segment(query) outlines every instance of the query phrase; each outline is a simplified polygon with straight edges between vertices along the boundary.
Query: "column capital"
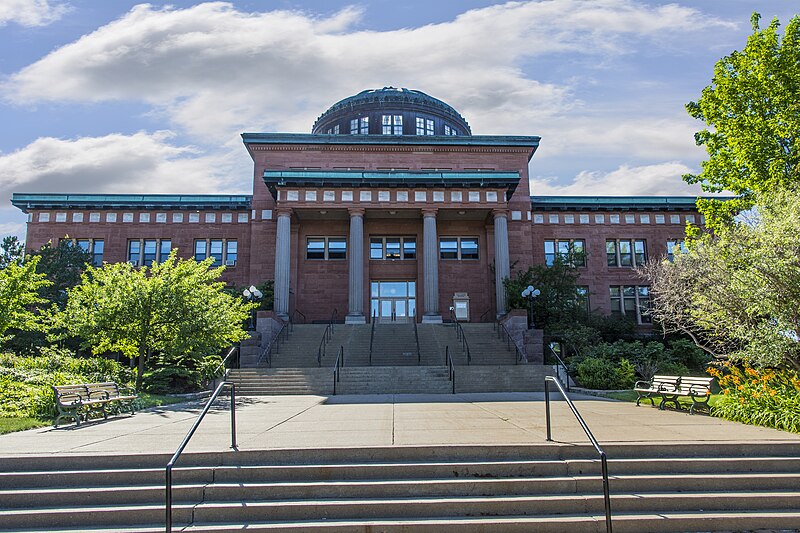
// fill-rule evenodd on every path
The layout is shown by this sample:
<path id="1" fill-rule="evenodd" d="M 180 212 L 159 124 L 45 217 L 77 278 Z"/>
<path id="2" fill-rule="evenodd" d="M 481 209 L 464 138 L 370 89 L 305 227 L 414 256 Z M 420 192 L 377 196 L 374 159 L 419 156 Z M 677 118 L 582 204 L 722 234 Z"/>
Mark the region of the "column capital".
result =
<path id="1" fill-rule="evenodd" d="M 276 217 L 287 216 L 291 217 L 293 213 L 293 209 L 288 207 L 278 207 L 273 211 L 275 211 L 275 215 Z"/>
<path id="2" fill-rule="evenodd" d="M 365 214 L 365 208 L 361 208 L 356 207 L 352 208 L 348 208 L 348 212 L 350 216 L 350 217 L 359 216 L 363 217 Z"/>
<path id="3" fill-rule="evenodd" d="M 492 211 L 492 215 L 494 219 L 500 218 L 504 218 L 508 219 L 509 211 L 508 209 L 493 209 Z"/>
<path id="4" fill-rule="evenodd" d="M 424 219 L 425 218 L 432 217 L 432 218 L 436 218 L 438 212 L 438 208 L 430 208 L 426 207 L 421 209 L 422 214 Z"/>

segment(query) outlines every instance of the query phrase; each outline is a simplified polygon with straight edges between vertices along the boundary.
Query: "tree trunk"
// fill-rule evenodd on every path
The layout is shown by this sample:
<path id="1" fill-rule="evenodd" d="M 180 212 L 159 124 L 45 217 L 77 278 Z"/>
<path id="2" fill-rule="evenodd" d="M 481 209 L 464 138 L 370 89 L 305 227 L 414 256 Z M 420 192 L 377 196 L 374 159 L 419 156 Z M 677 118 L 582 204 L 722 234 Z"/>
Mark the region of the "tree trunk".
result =
<path id="1" fill-rule="evenodd" d="M 140 391 L 142 387 L 144 369 L 145 367 L 145 358 L 146 350 L 143 344 L 140 347 L 138 359 L 138 364 L 136 382 L 136 390 Z"/>

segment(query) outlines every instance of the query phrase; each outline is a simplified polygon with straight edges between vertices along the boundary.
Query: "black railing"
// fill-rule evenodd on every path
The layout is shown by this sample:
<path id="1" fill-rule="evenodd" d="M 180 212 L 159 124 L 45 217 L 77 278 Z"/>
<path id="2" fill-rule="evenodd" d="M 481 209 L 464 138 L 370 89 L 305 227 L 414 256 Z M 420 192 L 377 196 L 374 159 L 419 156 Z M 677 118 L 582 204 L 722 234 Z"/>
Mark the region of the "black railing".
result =
<path id="1" fill-rule="evenodd" d="M 377 320 L 377 314 L 375 311 L 372 316 L 371 332 L 370 336 L 369 355 L 369 366 L 372 366 L 373 340 L 374 340 L 375 327 Z"/>
<path id="2" fill-rule="evenodd" d="M 238 345 L 232 347 L 217 367 L 214 372 L 215 377 L 220 371 L 220 370 L 225 369 L 225 378 L 227 378 L 227 370 L 231 368 L 239 368 L 239 360 L 240 350 Z M 237 354 L 236 358 L 232 357 L 235 352 Z"/>
<path id="3" fill-rule="evenodd" d="M 322 338 L 318 347 L 317 358 L 318 366 L 321 367 L 322 359 L 326 354 L 326 347 L 328 342 L 332 339 L 333 329 L 332 324 L 328 323 L 323 333 Z"/>
<path id="4" fill-rule="evenodd" d="M 345 362 L 343 346 L 340 346 L 334 367 L 333 376 L 333 395 L 337 395 L 337 384 L 340 380 L 341 370 L 345 365 Z"/>
<path id="5" fill-rule="evenodd" d="M 235 400 L 236 402 L 235 383 L 225 381 L 219 385 L 209 399 L 204 408 L 180 445 L 166 466 L 165 476 L 166 480 L 165 485 L 165 529 L 166 533 L 171 533 L 172 529 L 172 489 L 173 481 L 172 472 L 173 468 L 215 400 L 226 386 L 230 386 L 231 390 L 230 401 L 231 423 L 231 448 L 237 450 L 236 433 Z"/>
<path id="6" fill-rule="evenodd" d="M 545 376 L 545 384 L 546 426 L 547 436 L 547 441 L 552 441 L 551 434 L 551 418 L 550 413 L 549 382 L 554 383 L 565 400 L 593 446 L 599 454 L 601 462 L 601 469 L 603 484 L 603 490 L 606 520 L 606 527 L 607 533 L 612 533 L 611 509 L 609 487 L 609 481 L 607 459 L 606 453 L 602 449 L 578 411 L 574 404 L 569 398 L 559 380 L 551 376 Z"/>
<path id="7" fill-rule="evenodd" d="M 335 332 L 334 331 L 334 325 L 336 321 L 338 318 L 338 308 L 335 308 L 332 312 L 329 322 L 329 324 L 331 329 L 331 333 Z"/>
<path id="8" fill-rule="evenodd" d="M 280 328 L 272 337 L 267 345 L 262 349 L 256 366 L 261 366 L 266 359 L 267 366 L 271 368 L 273 349 L 276 354 L 279 352 L 281 342 L 285 343 L 289 334 L 291 321 L 287 323 L 283 323 Z"/>
<path id="9" fill-rule="evenodd" d="M 490 307 L 481 314 L 479 318 L 478 322 L 483 323 L 485 318 L 487 317 L 492 310 L 492 308 Z"/>
<path id="10" fill-rule="evenodd" d="M 301 323 L 305 324 L 306 322 L 306 315 L 296 308 L 290 318 L 292 317 L 296 317 L 296 315 L 298 315 L 303 318 Z M 294 318 L 293 322 L 297 322 L 296 318 Z"/>
<path id="11" fill-rule="evenodd" d="M 471 365 L 471 354 L 468 342 L 467 340 L 462 326 L 455 314 L 452 306 L 450 310 L 451 318 L 451 322 L 455 325 L 457 337 L 461 344 L 462 351 L 466 357 L 467 365 Z"/>
<path id="12" fill-rule="evenodd" d="M 561 382 L 565 385 L 567 392 L 570 392 L 570 377 L 568 372 L 568 368 L 560 357 L 550 344 L 548 344 L 547 347 L 551 354 L 557 361 L 556 365 L 556 375 Z M 562 371 L 564 375 L 564 378 L 561 377 Z"/>
<path id="13" fill-rule="evenodd" d="M 498 323 L 498 327 L 496 329 L 498 338 L 505 339 L 507 347 L 510 350 L 513 345 L 515 352 L 515 364 L 519 364 L 521 362 L 528 362 L 526 354 L 519 346 L 503 323 Z"/>
<path id="14" fill-rule="evenodd" d="M 453 362 L 452 357 L 450 353 L 450 346 L 447 344 L 445 352 L 445 366 L 448 366 L 448 376 L 451 383 L 452 393 L 455 394 L 455 366 Z"/>
<path id="15" fill-rule="evenodd" d="M 414 333 L 416 345 L 416 349 L 418 358 L 418 365 L 421 365 L 421 354 L 419 338 L 418 333 L 416 317 L 412 315 L 411 319 L 413 323 Z"/>

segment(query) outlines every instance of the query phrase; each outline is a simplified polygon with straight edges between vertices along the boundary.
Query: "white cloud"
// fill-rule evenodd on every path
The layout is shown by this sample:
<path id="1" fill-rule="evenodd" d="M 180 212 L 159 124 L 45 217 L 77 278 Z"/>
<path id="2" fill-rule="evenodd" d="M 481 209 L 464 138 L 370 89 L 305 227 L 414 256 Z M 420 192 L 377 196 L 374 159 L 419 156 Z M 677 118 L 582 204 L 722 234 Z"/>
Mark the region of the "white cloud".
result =
<path id="1" fill-rule="evenodd" d="M 31 27 L 47 25 L 61 18 L 70 8 L 65 4 L 57 2 L 52 5 L 49 0 L 3 0 L 0 3 L 0 27 L 12 22 L 22 26 Z"/>
<path id="2" fill-rule="evenodd" d="M 530 133 L 546 120 L 575 106 L 568 83 L 537 81 L 520 67 L 528 59 L 567 53 L 596 57 L 623 53 L 644 43 L 727 25 L 696 10 L 672 4 L 652 7 L 632 0 L 551 0 L 507 3 L 469 11 L 451 21 L 395 31 L 355 31 L 360 11 L 351 7 L 325 19 L 287 10 L 245 14 L 226 2 L 205 3 L 185 9 L 136 6 L 127 15 L 51 53 L 13 75 L 5 87 L 6 96 L 16 102 L 67 101 L 144 100 L 173 120 L 174 127 L 214 142 L 225 142 L 236 130 L 307 131 L 315 116 L 336 100 L 365 88 L 392 84 L 421 89 L 452 104 L 469 119 L 475 131 L 483 133 Z"/>
<path id="3" fill-rule="evenodd" d="M 246 155 L 240 150 L 234 155 L 223 153 L 207 155 L 192 147 L 171 145 L 173 134 L 167 130 L 153 133 L 140 132 L 132 135 L 112 134 L 101 137 L 87 137 L 72 139 L 40 138 L 23 148 L 8 154 L 0 154 L 0 198 L 9 198 L 11 191 L 15 192 L 152 193 L 185 193 L 238 192 L 250 190 L 250 164 Z"/>
<path id="4" fill-rule="evenodd" d="M 699 186 L 687 184 L 681 180 L 681 175 L 697 171 L 679 162 L 666 162 L 657 164 L 638 166 L 630 166 L 624 165 L 610 172 L 590 171 L 581 171 L 570 184 L 558 184 L 554 178 L 538 177 L 532 178 L 530 184 L 531 195 L 548 195 L 595 196 L 608 195 L 612 196 L 631 195 L 665 195 L 686 196 L 702 194 Z"/>

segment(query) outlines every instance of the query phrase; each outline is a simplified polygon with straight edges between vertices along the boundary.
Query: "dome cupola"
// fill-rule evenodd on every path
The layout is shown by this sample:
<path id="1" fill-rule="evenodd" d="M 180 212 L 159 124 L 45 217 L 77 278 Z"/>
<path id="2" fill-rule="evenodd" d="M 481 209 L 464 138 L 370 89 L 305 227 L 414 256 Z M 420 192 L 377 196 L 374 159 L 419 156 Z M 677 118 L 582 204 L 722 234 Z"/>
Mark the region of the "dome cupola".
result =
<path id="1" fill-rule="evenodd" d="M 312 128 L 312 134 L 393 135 L 442 135 L 471 136 L 471 130 L 465 119 L 449 105 L 420 91 L 403 88 L 385 87 L 381 89 L 369 89 L 335 103 L 317 119 Z"/>

